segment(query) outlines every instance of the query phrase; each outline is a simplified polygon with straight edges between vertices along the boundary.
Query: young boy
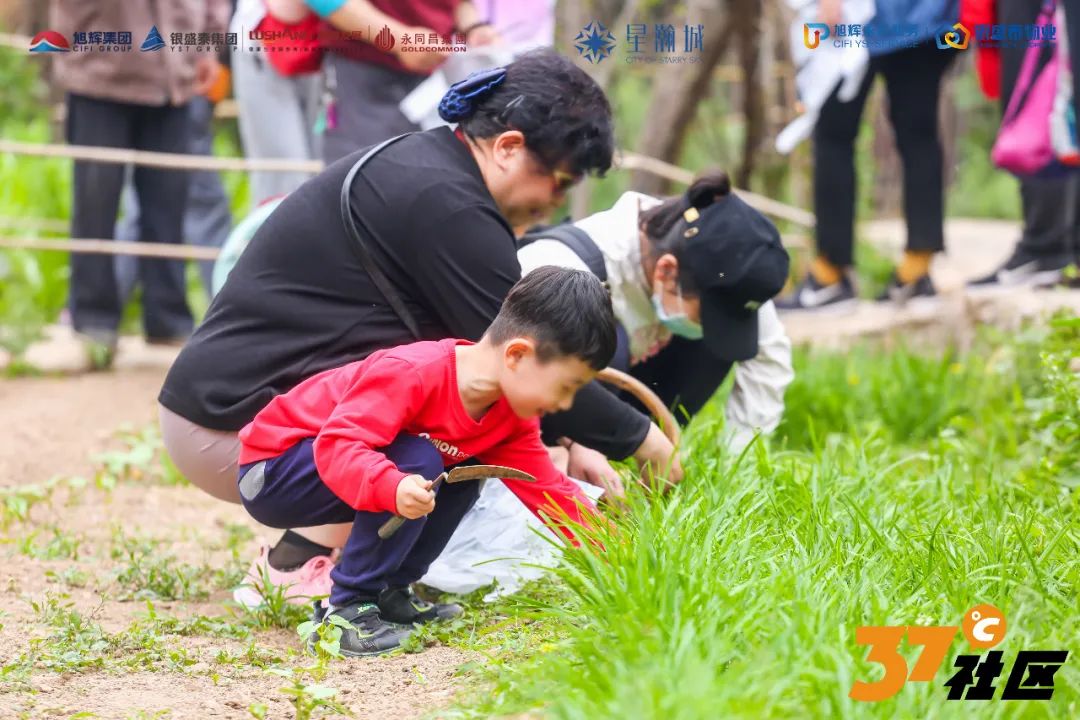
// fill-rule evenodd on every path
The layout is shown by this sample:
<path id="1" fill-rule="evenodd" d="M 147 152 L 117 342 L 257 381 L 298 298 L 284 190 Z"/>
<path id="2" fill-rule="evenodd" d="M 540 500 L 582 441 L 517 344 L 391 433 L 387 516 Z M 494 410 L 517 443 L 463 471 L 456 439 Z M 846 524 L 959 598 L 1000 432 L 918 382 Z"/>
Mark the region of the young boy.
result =
<path id="1" fill-rule="evenodd" d="M 537 482 L 504 481 L 531 511 L 577 522 L 594 507 L 576 485 L 554 467 L 540 439 L 539 418 L 544 414 L 570 408 L 575 393 L 609 363 L 617 336 L 610 298 L 598 279 L 588 272 L 549 267 L 531 273 L 512 288 L 495 320 L 477 344 L 454 339 L 416 343 L 378 352 L 361 361 L 315 375 L 269 403 L 240 433 L 239 490 L 245 507 L 256 520 L 271 527 L 286 528 L 349 522 L 354 526 L 333 571 L 328 613 L 338 614 L 357 630 L 342 635 L 341 652 L 353 656 L 380 654 L 396 648 L 409 635 L 411 625 L 460 615 L 458 605 L 434 605 L 419 600 L 409 588 L 437 557 L 479 492 L 479 482 L 444 483 L 435 496 L 431 482 L 446 468 L 470 460 L 516 468 L 534 475 Z M 381 541 L 376 530 L 396 513 L 409 519 L 394 536 Z M 573 541 L 569 527 L 558 528 Z"/>

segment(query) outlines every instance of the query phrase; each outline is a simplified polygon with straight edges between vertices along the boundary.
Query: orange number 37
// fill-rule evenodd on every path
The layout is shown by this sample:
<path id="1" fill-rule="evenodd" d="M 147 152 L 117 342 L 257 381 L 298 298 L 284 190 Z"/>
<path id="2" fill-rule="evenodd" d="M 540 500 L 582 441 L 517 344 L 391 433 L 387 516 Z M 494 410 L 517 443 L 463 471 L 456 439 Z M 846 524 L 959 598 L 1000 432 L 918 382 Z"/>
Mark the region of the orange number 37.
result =
<path id="1" fill-rule="evenodd" d="M 850 698 L 859 701 L 881 701 L 894 696 L 901 690 L 907 680 L 924 682 L 932 680 L 941 665 L 957 631 L 957 626 L 864 626 L 856 629 L 856 644 L 870 646 L 866 660 L 882 665 L 885 672 L 880 680 L 873 682 L 855 681 L 849 694 Z M 925 646 L 909 676 L 907 662 L 897 649 L 906 633 L 909 644 Z"/>

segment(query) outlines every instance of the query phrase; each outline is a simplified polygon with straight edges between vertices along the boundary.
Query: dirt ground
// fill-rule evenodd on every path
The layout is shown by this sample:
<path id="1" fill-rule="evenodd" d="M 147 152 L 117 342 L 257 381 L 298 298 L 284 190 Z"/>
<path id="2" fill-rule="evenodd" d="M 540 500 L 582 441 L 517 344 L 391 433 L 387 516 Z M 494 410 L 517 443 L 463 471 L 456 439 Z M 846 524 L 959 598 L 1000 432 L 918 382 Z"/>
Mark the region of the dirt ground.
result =
<path id="1" fill-rule="evenodd" d="M 46 608 L 70 608 L 98 623 L 106 633 L 121 633 L 148 613 L 146 602 L 124 599 L 124 588 L 115 578 L 130 559 L 115 554 L 124 537 L 142 540 L 155 553 L 175 555 L 176 561 L 194 566 L 225 566 L 234 556 L 224 549 L 228 537 L 248 527 L 236 556 L 246 563 L 269 532 L 250 521 L 239 507 L 220 503 L 190 487 L 125 481 L 108 490 L 90 483 L 74 490 L 61 482 L 47 501 L 35 503 L 27 519 L 0 528 L 0 599 L 0 664 L 9 669 L 24 659 L 33 638 L 55 637 L 57 625 Z M 186 635 L 166 635 L 157 651 L 183 653 L 182 668 L 167 659 L 151 663 L 152 671 L 114 668 L 142 648 L 128 646 L 99 667 L 63 674 L 35 667 L 26 682 L 5 688 L 0 674 L 0 718 L 79 717 L 116 718 L 250 718 L 249 705 L 265 703 L 268 718 L 292 718 L 294 709 L 279 689 L 289 682 L 250 663 L 221 662 L 220 654 L 238 656 L 254 645 L 264 654 L 286 659 L 284 665 L 303 665 L 306 659 L 288 655 L 300 645 L 294 631 L 258 630 L 251 639 L 233 639 L 196 632 Z M 152 424 L 156 415 L 155 399 L 165 369 L 143 367 L 102 374 L 60 378 L 25 378 L 0 380 L 0 423 L 7 437 L 0 445 L 0 492 L 58 477 L 94 477 L 95 455 L 121 444 L 115 433 L 121 428 L 142 429 Z M 356 717 L 415 717 L 448 704 L 460 682 L 454 671 L 472 657 L 447 647 L 432 647 L 423 652 L 396 657 L 334 662 L 319 684 L 333 687 Z M 228 616 L 228 589 L 218 586 L 205 601 L 154 602 L 158 617 Z M 28 556 L 28 544 L 44 547 L 50 538 L 78 539 L 78 551 L 58 559 Z"/>

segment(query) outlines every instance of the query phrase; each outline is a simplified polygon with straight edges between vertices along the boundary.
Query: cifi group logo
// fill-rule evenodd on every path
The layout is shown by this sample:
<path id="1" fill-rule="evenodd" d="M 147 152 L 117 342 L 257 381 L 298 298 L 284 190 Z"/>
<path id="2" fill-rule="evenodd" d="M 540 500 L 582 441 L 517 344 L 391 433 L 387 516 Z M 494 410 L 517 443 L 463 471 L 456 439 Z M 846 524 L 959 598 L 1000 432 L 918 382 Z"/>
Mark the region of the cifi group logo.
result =
<path id="1" fill-rule="evenodd" d="M 31 41 L 29 51 L 35 53 L 70 52 L 71 48 L 67 39 L 61 34 L 57 32 L 49 30 L 45 30 L 36 34 Z"/>
<path id="2" fill-rule="evenodd" d="M 865 660 L 881 665 L 885 671 L 878 681 L 855 680 L 848 696 L 856 701 L 879 702 L 892 698 L 902 690 L 906 682 L 930 682 L 936 677 L 952 645 L 958 630 L 962 631 L 970 647 L 977 650 L 989 650 L 1002 642 L 1008 626 L 1003 612 L 991 604 L 979 604 L 965 613 L 960 626 L 863 626 L 856 629 L 856 644 L 870 646 Z M 1068 658 L 1069 650 L 1019 650 L 1000 696 L 1001 700 L 1050 700 L 1054 690 L 1054 675 Z M 995 681 L 1005 669 L 1001 650 L 991 650 L 983 656 L 975 654 L 957 655 L 952 666 L 958 670 L 942 686 L 949 688 L 947 700 L 992 700 L 996 692 Z M 899 651 L 900 643 L 906 637 L 908 646 L 924 646 L 910 672 L 906 659 Z"/>

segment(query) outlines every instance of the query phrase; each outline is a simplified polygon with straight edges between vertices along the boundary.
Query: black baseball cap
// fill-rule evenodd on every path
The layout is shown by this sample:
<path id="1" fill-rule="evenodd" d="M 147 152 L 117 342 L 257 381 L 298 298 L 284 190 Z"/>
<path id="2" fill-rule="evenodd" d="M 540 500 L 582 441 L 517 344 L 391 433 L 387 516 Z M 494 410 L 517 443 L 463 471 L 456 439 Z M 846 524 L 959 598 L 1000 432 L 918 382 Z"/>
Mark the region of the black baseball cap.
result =
<path id="1" fill-rule="evenodd" d="M 688 272 L 699 290 L 704 344 L 714 355 L 730 362 L 753 358 L 758 352 L 758 308 L 779 293 L 787 280 L 790 260 L 774 224 L 732 193 L 721 196 L 704 208 L 689 207 L 670 232 L 683 234 L 685 243 L 680 254 L 683 265 L 679 272 Z"/>

